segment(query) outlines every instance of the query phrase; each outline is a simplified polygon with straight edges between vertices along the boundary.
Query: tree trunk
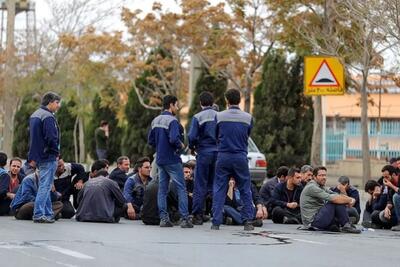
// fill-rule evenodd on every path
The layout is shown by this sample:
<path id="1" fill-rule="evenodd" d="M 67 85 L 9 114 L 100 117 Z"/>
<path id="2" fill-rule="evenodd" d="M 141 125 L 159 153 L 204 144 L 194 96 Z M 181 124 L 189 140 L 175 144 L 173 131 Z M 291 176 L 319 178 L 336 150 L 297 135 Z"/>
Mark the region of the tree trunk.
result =
<path id="1" fill-rule="evenodd" d="M 19 101 L 16 101 L 16 94 L 14 90 L 15 64 L 15 60 L 14 55 L 15 51 L 14 42 L 15 14 L 15 0 L 9 0 L 6 2 L 7 8 L 7 30 L 6 59 L 6 63 L 4 75 L 4 82 L 3 95 L 1 96 L 2 102 L 3 124 L 3 139 L 2 148 L 7 155 L 11 156 L 12 152 L 14 117 L 16 110 L 16 103 Z"/>
<path id="2" fill-rule="evenodd" d="M 75 162 L 79 162 L 78 149 L 77 138 L 78 118 L 79 118 L 77 115 L 74 125 L 73 137 L 74 147 L 74 154 Z"/>
<path id="3" fill-rule="evenodd" d="M 86 159 L 85 154 L 86 156 L 85 149 L 85 144 L 84 139 L 85 141 L 84 128 L 84 122 L 82 117 L 80 115 L 79 117 L 79 128 L 78 126 L 79 132 L 79 162 L 81 163 L 86 162 Z"/>
<path id="4" fill-rule="evenodd" d="M 245 86 L 247 87 L 244 90 L 244 111 L 250 113 L 251 103 L 251 87 L 249 87 Z"/>
<path id="5" fill-rule="evenodd" d="M 371 178 L 371 168 L 369 148 L 368 122 L 368 107 L 367 84 L 367 80 L 369 72 L 369 55 L 367 51 L 366 52 L 367 46 L 367 42 L 364 42 L 365 48 L 363 63 L 364 64 L 364 68 L 362 72 L 363 78 L 361 88 L 361 120 L 362 142 L 362 157 L 363 163 L 362 161 L 363 171 L 363 185 Z"/>
<path id="6" fill-rule="evenodd" d="M 314 166 L 319 166 L 321 163 L 321 156 L 322 134 L 322 100 L 321 96 L 315 96 L 314 99 L 313 103 L 314 113 L 313 134 L 312 138 L 311 155 L 311 165 Z"/>

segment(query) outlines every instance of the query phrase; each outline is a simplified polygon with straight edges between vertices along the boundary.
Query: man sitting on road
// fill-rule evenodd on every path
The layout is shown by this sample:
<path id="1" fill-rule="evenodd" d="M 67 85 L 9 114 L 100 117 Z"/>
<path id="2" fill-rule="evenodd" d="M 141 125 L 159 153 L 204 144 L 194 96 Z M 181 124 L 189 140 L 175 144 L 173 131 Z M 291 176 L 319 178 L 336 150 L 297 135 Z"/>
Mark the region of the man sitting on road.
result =
<path id="1" fill-rule="evenodd" d="M 132 220 L 139 220 L 141 217 L 141 209 L 142 209 L 144 193 L 147 186 L 152 180 L 150 176 L 151 166 L 150 159 L 146 157 L 142 157 L 136 162 L 135 167 L 137 170 L 135 174 L 131 176 L 129 176 L 125 183 L 123 192 L 127 205 L 127 212 L 126 217 Z"/>
<path id="2" fill-rule="evenodd" d="M 21 166 L 22 164 L 22 160 L 18 158 L 11 158 L 9 166 L 8 176 L 4 176 L 2 177 L 7 179 L 5 180 L 3 179 L 1 180 L 2 188 L 3 188 L 2 192 L 4 192 L 4 186 L 8 186 L 6 188 L 6 194 L 5 199 L 2 200 L 1 209 L 0 213 L 6 215 L 8 215 L 10 210 L 9 206 L 15 195 L 22 181 L 23 177 L 20 173 Z M 7 184 L 6 180 L 9 179 L 8 180 L 8 184 Z"/>
<path id="3" fill-rule="evenodd" d="M 21 184 L 10 205 L 11 209 L 14 213 L 16 219 L 21 220 L 32 220 L 35 200 L 37 194 L 39 181 L 39 176 L 36 171 L 23 179 Z M 60 213 L 63 207 L 62 201 L 56 201 L 57 194 L 53 185 L 50 195 L 52 202 L 52 207 L 54 214 L 54 218 L 59 218 Z M 54 220 L 46 220 L 45 223 L 50 223 L 54 222 Z"/>
<path id="4" fill-rule="evenodd" d="M 286 181 L 289 168 L 285 166 L 280 166 L 282 167 L 279 167 L 276 173 L 276 175 L 267 182 L 263 184 L 260 190 L 260 195 L 262 200 L 265 207 L 267 207 L 268 213 L 271 217 L 272 213 L 272 206 L 270 202 L 273 192 L 276 186 L 280 183 L 282 183 Z"/>
<path id="5" fill-rule="evenodd" d="M 349 233 L 360 233 L 361 231 L 353 227 L 350 222 L 347 212 L 346 207 L 349 204 L 354 205 L 355 199 L 342 195 L 337 194 L 325 188 L 327 169 L 322 166 L 314 169 L 313 174 L 313 180 L 309 182 L 303 190 L 300 197 L 300 206 L 303 225 L 307 228 L 311 228 L 319 230 L 338 231 Z"/>
<path id="6" fill-rule="evenodd" d="M 382 194 L 382 187 L 377 181 L 373 180 L 369 180 L 365 185 L 365 192 L 369 194 L 370 196 L 367 202 L 366 201 L 366 206 L 364 212 L 362 225 L 367 228 L 371 228 L 380 229 L 384 226 L 379 219 L 379 214 L 385 209 L 387 202 L 387 192 L 384 194 Z M 372 220 L 374 217 L 374 223 Z"/>
<path id="7" fill-rule="evenodd" d="M 301 222 L 300 206 L 299 205 L 300 201 L 300 197 L 303 187 L 301 184 L 301 176 L 299 168 L 290 168 L 288 172 L 288 178 L 286 182 L 281 183 L 276 186 L 272 196 L 270 202 L 273 208 L 272 215 L 272 220 L 274 223 L 293 224 L 300 224 Z"/>
<path id="8" fill-rule="evenodd" d="M 334 192 L 340 194 L 346 195 L 354 199 L 355 199 L 355 204 L 347 207 L 347 211 L 351 222 L 353 224 L 357 224 L 360 218 L 361 211 L 360 206 L 360 198 L 359 193 L 357 189 L 350 185 L 350 181 L 348 177 L 346 176 L 340 176 L 338 180 L 338 185 L 329 189 L 333 191 Z"/>
<path id="9" fill-rule="evenodd" d="M 301 168 L 301 182 L 303 186 L 304 187 L 308 182 L 312 180 L 313 172 L 313 167 L 309 165 L 303 165 Z"/>
<path id="10" fill-rule="evenodd" d="M 104 161 L 98 160 L 93 163 L 91 170 L 91 178 L 85 183 L 83 188 L 78 195 L 78 201 L 79 205 L 76 214 L 76 220 L 83 222 L 103 222 L 118 223 L 121 216 L 123 216 L 126 211 L 125 199 L 116 182 L 108 178 L 108 173 L 105 171 L 106 165 Z"/>
<path id="11" fill-rule="evenodd" d="M 0 152 L 0 215 L 9 215 L 10 209 L 9 204 L 10 206 L 11 200 L 7 195 L 10 181 L 10 177 L 6 170 L 5 171 L 5 167 L 7 164 L 7 156 L 4 152 Z"/>
<path id="12" fill-rule="evenodd" d="M 120 189 L 123 190 L 125 183 L 127 179 L 127 175 L 129 171 L 130 167 L 130 162 L 129 158 L 125 156 L 122 156 L 117 159 L 117 168 L 116 168 L 110 173 L 109 178 L 117 183 Z"/>
<path id="13" fill-rule="evenodd" d="M 73 191 L 73 184 L 81 184 L 80 189 L 83 187 L 83 180 L 85 175 L 85 171 L 84 167 L 80 164 L 76 163 L 65 163 L 63 159 L 59 158 L 54 180 L 54 185 L 56 190 L 59 194 L 59 199 L 63 204 L 63 208 L 61 212 L 61 218 L 70 219 L 75 215 L 75 211 L 70 201 L 70 197 Z"/>

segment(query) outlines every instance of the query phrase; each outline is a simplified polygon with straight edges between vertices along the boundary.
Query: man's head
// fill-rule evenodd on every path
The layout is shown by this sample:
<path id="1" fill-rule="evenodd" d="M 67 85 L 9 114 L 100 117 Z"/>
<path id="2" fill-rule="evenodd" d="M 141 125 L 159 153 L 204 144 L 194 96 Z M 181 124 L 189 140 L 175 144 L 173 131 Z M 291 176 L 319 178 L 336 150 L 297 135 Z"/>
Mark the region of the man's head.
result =
<path id="1" fill-rule="evenodd" d="M 140 177 L 146 178 L 150 177 L 151 165 L 150 159 L 147 157 L 141 157 L 143 158 L 139 158 L 136 163 L 135 166 Z"/>
<path id="2" fill-rule="evenodd" d="M 57 94 L 53 92 L 47 92 L 42 98 L 41 104 L 42 106 L 46 106 L 50 111 L 54 113 L 55 112 L 60 108 L 61 97 Z"/>
<path id="3" fill-rule="evenodd" d="M 200 105 L 203 107 L 209 107 L 213 106 L 214 100 L 212 94 L 206 91 L 204 91 L 199 95 Z"/>
<path id="4" fill-rule="evenodd" d="M 350 187 L 350 181 L 349 177 L 345 176 L 340 176 L 338 179 L 338 183 L 343 186 L 344 186 L 345 190 L 347 191 Z"/>
<path id="5" fill-rule="evenodd" d="M 109 125 L 108 121 L 104 120 L 101 120 L 100 125 L 100 127 L 104 129 L 109 127 Z"/>
<path id="6" fill-rule="evenodd" d="M 20 172 L 20 170 L 22 166 L 22 160 L 20 158 L 16 157 L 15 157 L 10 160 L 10 173 L 13 175 L 18 175 Z"/>
<path id="7" fill-rule="evenodd" d="M 382 168 L 381 173 L 382 171 L 382 177 L 390 181 L 392 181 L 397 175 L 397 169 L 391 165 L 386 165 Z"/>
<path id="8" fill-rule="evenodd" d="M 60 157 L 58 161 L 56 172 L 57 176 L 58 175 L 62 174 L 65 170 L 65 164 L 64 160 Z"/>
<path id="9" fill-rule="evenodd" d="M 301 184 L 301 178 L 300 169 L 298 168 L 290 168 L 288 171 L 288 181 L 290 181 L 293 185 L 297 186 Z"/>
<path id="10" fill-rule="evenodd" d="M 307 183 L 312 180 L 313 172 L 313 167 L 309 165 L 303 165 L 301 168 L 301 178 L 303 183 Z"/>
<path id="11" fill-rule="evenodd" d="M 188 163 L 184 163 L 183 165 L 184 179 L 187 180 L 191 180 L 192 178 L 192 166 Z"/>
<path id="12" fill-rule="evenodd" d="M 130 161 L 128 157 L 126 156 L 122 156 L 117 159 L 117 167 L 126 173 L 130 172 L 129 171 L 130 165 Z"/>
<path id="13" fill-rule="evenodd" d="M 241 100 L 241 95 L 239 90 L 235 89 L 230 89 L 225 92 L 225 97 L 228 104 L 229 105 L 239 105 L 239 104 Z"/>
<path id="14" fill-rule="evenodd" d="M 4 152 L 0 152 L 0 168 L 4 168 L 6 166 L 7 162 L 7 156 Z"/>
<path id="15" fill-rule="evenodd" d="M 276 173 L 277 178 L 281 181 L 279 182 L 285 182 L 287 178 L 288 174 L 289 168 L 285 166 L 280 166 L 282 167 L 279 167 Z"/>
<path id="16" fill-rule="evenodd" d="M 380 186 L 378 182 L 374 180 L 368 180 L 365 185 L 365 192 L 371 194 L 373 194 L 376 190 L 377 192 L 377 188 L 378 186 L 380 190 Z"/>
<path id="17" fill-rule="evenodd" d="M 100 159 L 100 161 L 103 161 L 105 165 L 106 165 L 105 170 L 108 171 L 110 164 L 108 160 L 106 159 Z"/>
<path id="18" fill-rule="evenodd" d="M 169 111 L 174 115 L 176 115 L 179 108 L 178 101 L 177 97 L 172 95 L 165 95 L 163 99 L 163 109 Z"/>
<path id="19" fill-rule="evenodd" d="M 91 173 L 90 175 L 92 178 L 100 176 L 108 176 L 108 173 L 106 169 L 107 167 L 106 163 L 102 160 L 97 160 L 92 164 L 91 169 Z"/>
<path id="20" fill-rule="evenodd" d="M 325 186 L 327 178 L 327 171 L 326 167 L 322 166 L 318 166 L 320 167 L 316 167 L 313 171 L 313 177 L 316 182 L 321 186 Z"/>

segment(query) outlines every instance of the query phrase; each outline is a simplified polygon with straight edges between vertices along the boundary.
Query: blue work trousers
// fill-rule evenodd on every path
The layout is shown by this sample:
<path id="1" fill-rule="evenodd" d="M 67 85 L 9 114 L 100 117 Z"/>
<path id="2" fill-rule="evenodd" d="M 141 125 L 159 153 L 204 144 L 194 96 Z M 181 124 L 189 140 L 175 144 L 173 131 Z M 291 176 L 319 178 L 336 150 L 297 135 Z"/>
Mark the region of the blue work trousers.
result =
<path id="1" fill-rule="evenodd" d="M 46 219 L 52 219 L 54 215 L 52 207 L 51 194 L 50 196 L 52 184 L 53 186 L 54 177 L 57 167 L 57 161 L 51 161 L 47 162 L 43 162 L 38 164 L 39 176 L 39 180 L 38 191 L 35 200 L 34 207 L 33 220 Z"/>
<path id="2" fill-rule="evenodd" d="M 330 226 L 334 224 L 341 226 L 343 226 L 347 223 L 349 223 L 349 217 L 347 212 L 346 205 L 337 204 L 331 203 L 327 203 L 321 208 L 315 216 L 313 221 L 311 225 L 316 228 L 322 230 L 329 230 Z"/>

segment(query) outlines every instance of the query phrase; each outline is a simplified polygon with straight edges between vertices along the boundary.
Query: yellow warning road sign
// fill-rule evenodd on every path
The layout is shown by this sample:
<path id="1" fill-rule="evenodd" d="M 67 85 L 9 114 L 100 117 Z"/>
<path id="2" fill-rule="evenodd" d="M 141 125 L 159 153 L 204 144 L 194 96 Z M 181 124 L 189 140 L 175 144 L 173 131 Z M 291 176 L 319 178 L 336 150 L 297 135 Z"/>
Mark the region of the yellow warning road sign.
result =
<path id="1" fill-rule="evenodd" d="M 304 93 L 307 95 L 340 95 L 344 94 L 345 79 L 344 78 L 344 68 L 337 57 L 332 57 L 310 56 L 305 58 L 304 63 Z"/>

